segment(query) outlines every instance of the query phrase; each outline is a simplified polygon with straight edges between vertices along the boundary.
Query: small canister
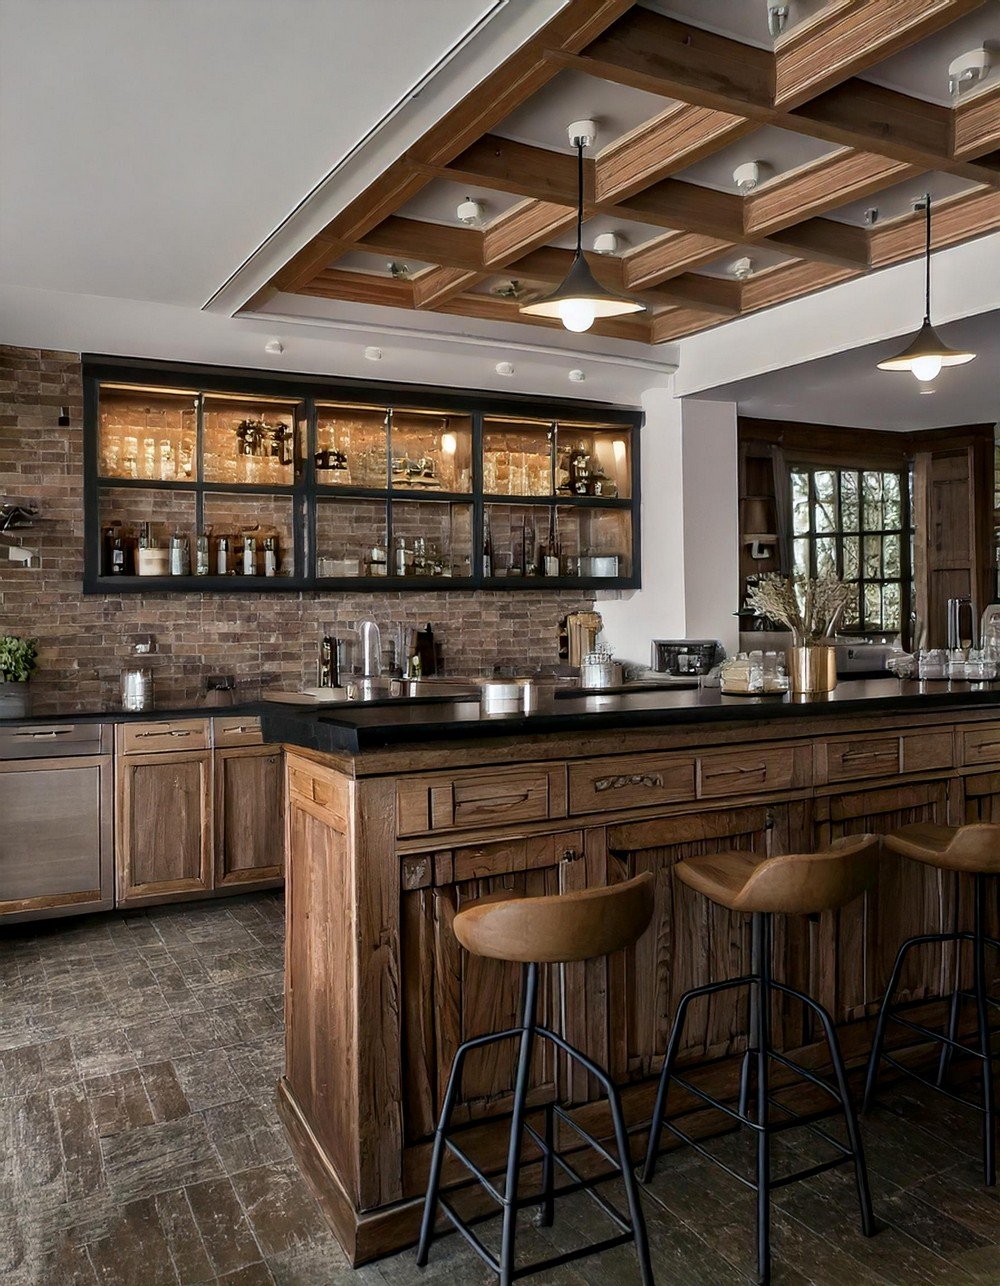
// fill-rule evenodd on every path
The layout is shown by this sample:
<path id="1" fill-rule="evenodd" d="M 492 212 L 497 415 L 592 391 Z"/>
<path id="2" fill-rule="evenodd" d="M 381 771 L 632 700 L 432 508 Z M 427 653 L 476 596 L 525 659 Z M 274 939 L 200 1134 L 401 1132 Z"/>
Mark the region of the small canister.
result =
<path id="1" fill-rule="evenodd" d="M 257 548 L 256 537 L 247 534 L 243 539 L 242 572 L 245 576 L 256 576 Z"/>
<path id="2" fill-rule="evenodd" d="M 206 533 L 198 533 L 195 546 L 195 574 L 199 576 L 209 576 L 210 566 L 209 538 Z"/>
<path id="3" fill-rule="evenodd" d="M 187 537 L 180 533 L 176 533 L 170 536 L 169 545 L 169 571 L 171 576 L 186 576 L 190 574 L 190 549 Z"/>
<path id="4" fill-rule="evenodd" d="M 278 565 L 278 553 L 277 538 L 272 536 L 266 537 L 263 542 L 264 556 L 264 575 L 267 577 L 273 577 L 277 575 Z"/>
<path id="5" fill-rule="evenodd" d="M 229 537 L 223 535 L 218 538 L 216 554 L 216 573 L 220 576 L 228 576 L 230 569 L 230 541 Z"/>

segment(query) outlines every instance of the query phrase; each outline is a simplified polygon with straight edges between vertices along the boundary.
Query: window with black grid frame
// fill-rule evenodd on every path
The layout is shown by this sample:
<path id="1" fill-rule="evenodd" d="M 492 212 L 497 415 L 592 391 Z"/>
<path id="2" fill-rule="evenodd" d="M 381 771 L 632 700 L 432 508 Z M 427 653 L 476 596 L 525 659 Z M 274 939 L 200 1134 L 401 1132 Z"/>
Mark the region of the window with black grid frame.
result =
<path id="1" fill-rule="evenodd" d="M 856 469 L 791 466 L 792 563 L 796 573 L 812 577 L 833 571 L 854 589 L 839 627 L 841 632 L 863 634 L 898 632 L 908 620 L 912 598 L 911 480 L 909 470 Z"/>

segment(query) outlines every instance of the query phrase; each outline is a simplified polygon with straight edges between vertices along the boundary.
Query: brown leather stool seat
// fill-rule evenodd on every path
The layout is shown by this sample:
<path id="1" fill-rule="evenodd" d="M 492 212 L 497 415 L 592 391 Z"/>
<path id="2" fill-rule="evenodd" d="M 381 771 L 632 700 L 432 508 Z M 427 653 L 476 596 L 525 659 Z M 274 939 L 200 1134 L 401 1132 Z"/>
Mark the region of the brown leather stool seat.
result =
<path id="1" fill-rule="evenodd" d="M 974 823 L 956 827 L 930 822 L 908 825 L 885 837 L 885 849 L 904 857 L 947 871 L 973 876 L 974 923 L 972 930 L 917 935 L 902 942 L 880 1008 L 867 1071 L 864 1105 L 866 1111 L 872 1104 L 881 1062 L 887 1061 L 899 1071 L 966 1103 L 944 1087 L 955 1053 L 979 1059 L 982 1073 L 982 1105 L 967 1103 L 983 1114 L 983 1163 L 985 1184 L 995 1186 L 997 1178 L 996 1141 L 997 1125 L 989 1008 L 998 1004 L 988 993 L 985 960 L 985 947 L 1000 949 L 1000 942 L 986 934 L 986 903 L 988 880 L 1000 874 L 1000 824 Z M 927 1001 L 893 1004 L 907 954 L 916 947 L 929 944 L 957 943 L 972 943 L 973 983 L 971 989 L 957 986 L 950 996 L 944 1031 L 937 1031 L 903 1016 L 910 1005 Z M 936 1076 L 932 1081 L 885 1051 L 885 1035 L 889 1021 L 902 1025 L 923 1038 L 941 1043 Z M 970 1046 L 959 1040 L 959 1024 L 962 1001 L 974 1001 L 976 1010 L 976 1043 Z"/>
<path id="2" fill-rule="evenodd" d="M 674 873 L 682 882 L 711 900 L 732 910 L 749 913 L 817 914 L 843 906 L 862 894 L 875 880 L 878 843 L 872 835 L 839 838 L 826 850 L 811 854 L 780 855 L 762 861 L 756 855 L 740 851 L 725 852 L 686 859 L 675 865 Z"/>
<path id="3" fill-rule="evenodd" d="M 812 916 L 844 906 L 872 886 L 876 877 L 879 837 L 865 834 L 840 838 L 822 852 L 764 857 L 741 851 L 702 855 L 679 861 L 673 870 L 680 881 L 717 904 L 752 916 L 752 956 L 750 973 L 688 990 L 679 1001 L 664 1060 L 642 1173 L 646 1183 L 652 1178 L 664 1128 L 711 1160 L 718 1159 L 665 1116 L 670 1083 L 678 1084 L 689 1093 L 757 1134 L 756 1180 L 742 1178 L 757 1194 L 757 1274 L 761 1284 L 770 1281 L 770 1189 L 847 1162 L 853 1162 L 864 1236 L 873 1235 L 875 1227 L 863 1149 L 839 1041 L 830 1015 L 814 998 L 772 977 L 771 926 L 773 914 Z M 712 1097 L 675 1071 L 687 1009 L 693 1001 L 735 987 L 749 987 L 751 1002 L 748 1049 L 743 1057 L 737 1106 Z M 772 1046 L 771 1011 L 775 993 L 799 1000 L 820 1019 L 835 1072 L 833 1085 L 802 1067 Z M 849 1147 L 823 1134 L 839 1153 L 832 1159 L 771 1182 L 770 1141 L 774 1132 L 808 1124 L 833 1112 L 843 1112 Z M 769 1086 L 771 1061 L 828 1091 L 835 1105 L 828 1110 L 799 1117 L 772 1098 Z M 756 1093 L 751 1097 L 751 1073 L 755 1073 Z"/>
<path id="4" fill-rule="evenodd" d="M 1000 874 L 1000 825 L 979 823 L 955 827 L 925 822 L 908 825 L 886 837 L 884 843 L 887 849 L 901 855 L 942 869 L 977 874 Z"/>
<path id="5" fill-rule="evenodd" d="M 468 904 L 456 915 L 452 925 L 459 941 L 471 954 L 525 965 L 522 1020 L 519 1026 L 467 1040 L 456 1051 L 434 1140 L 417 1257 L 418 1266 L 426 1265 L 438 1206 L 504 1285 L 518 1278 L 634 1241 L 643 1286 L 654 1286 L 646 1230 L 631 1160 L 630 1145 L 618 1091 L 607 1072 L 553 1031 L 537 1022 L 539 967 L 586 960 L 613 953 L 634 943 L 648 926 L 653 910 L 652 876 L 646 873 L 620 884 L 559 895 L 520 897 L 499 893 Z M 481 1117 L 454 1128 L 451 1121 L 459 1091 L 463 1062 L 470 1051 L 507 1039 L 517 1039 L 519 1048 L 503 1186 L 484 1173 L 453 1140 L 461 1129 L 484 1125 Z M 618 1159 L 556 1103 L 545 1104 L 543 1134 L 527 1120 L 529 1074 L 535 1043 L 546 1040 L 592 1075 L 606 1090 Z M 618 1228 L 618 1235 L 524 1267 L 515 1265 L 517 1212 L 529 1206 L 540 1206 L 540 1223 L 551 1226 L 554 1218 L 556 1166 L 571 1178 L 565 1192 L 585 1191 Z M 501 1209 L 502 1222 L 500 1254 L 495 1257 L 440 1193 L 441 1169 L 446 1148 L 471 1172 Z M 610 1171 L 585 1179 L 555 1147 L 555 1121 L 562 1121 L 612 1165 Z M 531 1197 L 518 1197 L 522 1149 L 526 1135 L 541 1154 L 541 1193 Z M 597 1184 L 616 1177 L 622 1180 L 628 1207 L 627 1217 L 594 1190 Z"/>

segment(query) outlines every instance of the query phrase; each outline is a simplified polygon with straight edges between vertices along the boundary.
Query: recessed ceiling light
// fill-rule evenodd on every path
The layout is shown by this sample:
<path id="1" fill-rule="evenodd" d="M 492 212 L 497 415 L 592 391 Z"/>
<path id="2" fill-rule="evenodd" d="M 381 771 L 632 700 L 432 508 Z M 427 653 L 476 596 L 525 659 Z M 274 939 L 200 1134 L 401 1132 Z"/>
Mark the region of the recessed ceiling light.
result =
<path id="1" fill-rule="evenodd" d="M 277 338 L 272 338 L 267 341 L 264 347 L 267 353 L 275 355 L 280 355 L 284 350 L 282 342 Z"/>
<path id="2" fill-rule="evenodd" d="M 575 368 L 569 371 L 568 376 L 569 380 L 575 382 L 581 382 L 586 379 L 584 371 L 578 368 Z"/>
<path id="3" fill-rule="evenodd" d="M 514 373 L 514 365 L 506 361 L 501 361 L 495 365 L 495 370 L 498 375 L 505 377 L 511 377 Z"/>
<path id="4" fill-rule="evenodd" d="M 382 359 L 383 354 L 381 348 L 374 346 L 367 346 L 363 351 L 363 355 L 366 360 L 373 361 L 378 361 Z"/>

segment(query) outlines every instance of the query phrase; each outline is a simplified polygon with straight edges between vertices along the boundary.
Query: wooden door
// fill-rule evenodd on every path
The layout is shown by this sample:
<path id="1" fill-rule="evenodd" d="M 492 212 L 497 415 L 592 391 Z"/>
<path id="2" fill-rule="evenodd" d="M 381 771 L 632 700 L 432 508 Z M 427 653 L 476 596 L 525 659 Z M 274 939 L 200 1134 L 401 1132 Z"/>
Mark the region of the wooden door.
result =
<path id="1" fill-rule="evenodd" d="M 211 751 L 197 751 L 126 755 L 118 758 L 117 895 L 118 904 L 172 900 L 179 896 L 206 894 L 212 890 L 211 787 Z"/>
<path id="2" fill-rule="evenodd" d="M 794 850 L 796 834 L 804 829 L 806 805 L 763 805 L 721 809 L 628 823 L 607 828 L 608 864 L 612 879 L 625 880 L 647 870 L 654 877 L 654 911 L 651 927 L 612 969 L 608 1010 L 613 1015 L 611 1071 L 617 1081 L 645 1079 L 658 1073 L 680 996 L 691 988 L 747 972 L 750 962 L 750 918 L 721 908 L 672 877 L 675 865 L 685 858 L 732 850 L 749 851 L 763 858 L 772 853 Z M 685 1063 L 724 1056 L 744 1047 L 747 1024 L 747 992 L 734 990 L 690 1007 L 680 1056 Z M 775 954 L 783 954 L 783 943 L 778 941 Z"/>
<path id="3" fill-rule="evenodd" d="M 811 962 L 810 990 L 840 1022 L 873 1013 L 882 999 L 897 951 L 906 937 L 926 932 L 944 932 L 954 920 L 954 878 L 922 864 L 885 852 L 879 859 L 877 884 L 869 894 L 839 911 L 823 916 Z M 818 848 L 843 835 L 869 832 L 884 834 L 918 821 L 948 822 L 949 782 L 941 780 L 854 791 L 817 799 L 815 844 Z M 912 953 L 901 978 L 900 999 L 912 999 L 941 994 L 947 979 L 947 953 L 940 947 L 926 946 Z"/>
<path id="4" fill-rule="evenodd" d="M 259 885 L 272 885 L 281 879 L 283 871 L 284 768 L 281 747 L 259 745 L 216 750 L 214 756 L 214 827 L 215 831 L 214 884 L 216 890 L 249 888 Z"/>
<path id="5" fill-rule="evenodd" d="M 451 925 L 455 916 L 467 903 L 485 896 L 504 893 L 527 896 L 553 894 L 578 886 L 584 862 L 583 835 L 578 831 L 458 848 L 403 860 L 400 912 L 400 975 L 403 1051 L 404 1193 L 419 1193 L 426 1178 L 427 1142 L 434 1129 L 456 1049 L 465 1039 L 515 1026 L 519 1021 L 523 966 L 471 956 L 460 947 Z M 518 1048 L 512 1039 L 472 1054 L 466 1060 L 455 1124 L 509 1110 Z M 564 1025 L 564 1010 L 578 1002 L 555 968 L 544 980 L 539 1002 L 539 1022 L 559 1030 L 565 1025 L 572 1041 L 579 1024 L 572 1019 Z M 538 1105 L 556 1096 L 559 1069 L 550 1043 L 541 1042 L 532 1068 L 530 1102 Z"/>

